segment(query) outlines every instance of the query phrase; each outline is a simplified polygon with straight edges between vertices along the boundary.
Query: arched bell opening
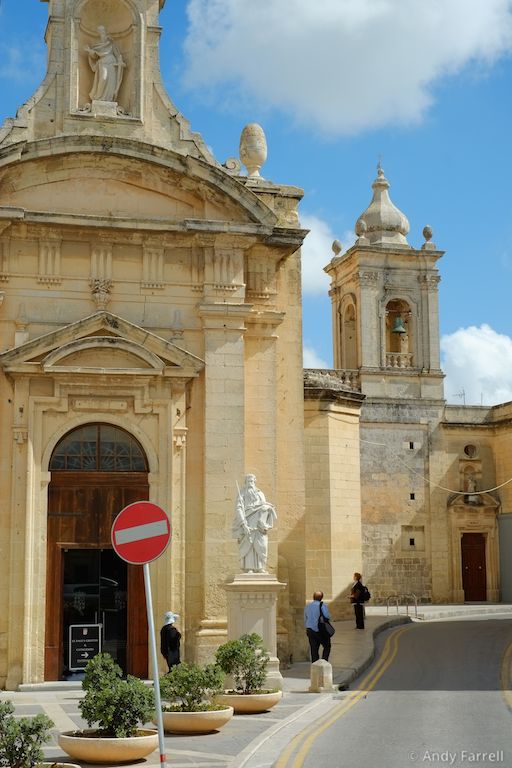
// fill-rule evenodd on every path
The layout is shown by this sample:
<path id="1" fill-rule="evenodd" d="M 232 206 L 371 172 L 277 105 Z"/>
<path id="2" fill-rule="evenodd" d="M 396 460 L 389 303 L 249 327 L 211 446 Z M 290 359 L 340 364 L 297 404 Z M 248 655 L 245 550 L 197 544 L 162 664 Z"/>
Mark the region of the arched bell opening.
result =
<path id="1" fill-rule="evenodd" d="M 49 464 L 51 476 L 48 493 L 48 508 L 45 661 L 45 680 L 71 679 L 82 670 L 89 657 L 100 649 L 109 652 L 125 672 L 142 677 L 147 676 L 147 626 L 142 568 L 125 564 L 113 553 L 110 535 L 113 521 L 122 508 L 129 504 L 149 497 L 148 464 L 144 450 L 134 437 L 119 427 L 104 423 L 91 423 L 74 429 L 60 440 L 53 451 Z"/>
<path id="2" fill-rule="evenodd" d="M 342 368 L 350 370 L 354 370 L 358 368 L 358 362 L 356 308 L 352 303 L 344 308 L 342 318 L 342 332 L 341 336 L 342 340 Z"/>
<path id="3" fill-rule="evenodd" d="M 411 311 L 409 304 L 405 301 L 400 299 L 396 299 L 388 302 L 386 306 L 386 367 L 399 368 L 408 368 L 412 366 L 412 355 L 413 343 L 410 325 Z"/>

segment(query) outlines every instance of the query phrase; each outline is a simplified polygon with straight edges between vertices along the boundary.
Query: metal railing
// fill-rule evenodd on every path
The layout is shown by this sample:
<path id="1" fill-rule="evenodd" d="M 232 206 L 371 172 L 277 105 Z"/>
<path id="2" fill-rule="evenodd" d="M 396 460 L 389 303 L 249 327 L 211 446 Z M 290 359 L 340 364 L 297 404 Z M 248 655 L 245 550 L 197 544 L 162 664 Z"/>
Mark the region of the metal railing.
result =
<path id="1" fill-rule="evenodd" d="M 409 616 L 409 607 L 414 606 L 414 615 L 417 619 L 418 612 L 417 607 L 418 609 L 417 596 L 413 593 L 405 593 L 401 594 L 395 593 L 388 596 L 386 600 L 387 615 L 389 615 L 389 606 L 391 600 L 395 605 L 397 614 L 399 614 L 399 608 L 404 606 L 406 609 L 406 615 Z"/>

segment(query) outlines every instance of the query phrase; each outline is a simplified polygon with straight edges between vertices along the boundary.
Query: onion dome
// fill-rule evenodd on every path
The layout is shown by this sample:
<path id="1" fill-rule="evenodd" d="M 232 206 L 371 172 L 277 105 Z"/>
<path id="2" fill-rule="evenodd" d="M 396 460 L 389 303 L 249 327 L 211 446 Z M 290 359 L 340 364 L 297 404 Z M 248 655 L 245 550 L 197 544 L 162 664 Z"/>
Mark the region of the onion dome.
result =
<path id="1" fill-rule="evenodd" d="M 356 226 L 356 234 L 363 235 L 368 241 L 370 245 L 397 247 L 410 247 L 407 241 L 406 236 L 410 228 L 407 217 L 394 205 L 390 199 L 388 192 L 390 185 L 385 176 L 382 168 L 379 163 L 377 177 L 372 185 L 373 193 L 373 198 L 369 206 L 358 219 Z"/>

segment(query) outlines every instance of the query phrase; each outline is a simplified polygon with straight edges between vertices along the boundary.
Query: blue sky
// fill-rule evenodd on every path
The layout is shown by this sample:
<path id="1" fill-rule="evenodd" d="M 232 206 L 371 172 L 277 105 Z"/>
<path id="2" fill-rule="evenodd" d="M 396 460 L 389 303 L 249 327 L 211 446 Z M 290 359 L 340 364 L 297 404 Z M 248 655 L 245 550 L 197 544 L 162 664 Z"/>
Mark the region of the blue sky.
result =
<path id="1" fill-rule="evenodd" d="M 432 225 L 436 247 L 447 252 L 440 262 L 440 316 L 446 400 L 466 403 L 487 404 L 512 400 L 512 315 L 508 310 L 512 276 L 512 107 L 512 0 L 323 0 L 168 0 L 162 14 L 161 64 L 164 81 L 173 101 L 205 139 L 219 161 L 238 154 L 239 133 L 247 122 L 260 122 L 267 135 L 269 158 L 261 173 L 272 181 L 297 185 L 306 191 L 301 210 L 302 222 L 312 230 L 303 252 L 305 365 L 332 365 L 331 313 L 327 279 L 321 268 L 332 258 L 331 243 L 335 237 L 350 248 L 356 220 L 369 202 L 379 156 L 390 184 L 392 201 L 410 218 L 410 245 L 421 246 L 423 225 Z M 38 0 L 0 0 L 0 121 L 15 114 L 17 107 L 29 97 L 45 73 L 44 33 L 49 5 Z"/>

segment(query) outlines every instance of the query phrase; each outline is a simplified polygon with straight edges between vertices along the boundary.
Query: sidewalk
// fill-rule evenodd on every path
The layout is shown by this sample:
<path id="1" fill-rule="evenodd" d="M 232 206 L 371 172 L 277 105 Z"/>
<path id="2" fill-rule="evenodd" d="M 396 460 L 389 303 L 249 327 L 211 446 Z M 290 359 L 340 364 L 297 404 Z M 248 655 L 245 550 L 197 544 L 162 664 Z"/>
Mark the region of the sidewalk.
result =
<path id="1" fill-rule="evenodd" d="M 310 669 L 309 662 L 295 664 L 283 673 L 283 701 L 267 713 L 256 715 L 237 715 L 219 732 L 202 736 L 183 736 L 167 735 L 165 739 L 168 764 L 174 768 L 269 768 L 293 736 L 314 720 L 325 715 L 344 694 L 312 694 L 308 693 Z M 388 627 L 411 621 L 411 617 L 396 614 L 395 608 L 386 615 L 386 607 L 374 606 L 367 609 L 366 631 L 355 631 L 353 620 L 337 622 L 330 659 L 335 683 L 347 685 L 372 663 L 374 652 L 374 637 Z M 50 690 L 50 684 L 38 686 L 25 686 L 18 692 L 0 692 L 0 699 L 12 699 L 18 715 L 32 715 L 43 711 L 56 723 L 51 742 L 44 750 L 46 760 L 53 761 L 67 758 L 57 745 L 58 732 L 79 729 L 86 725 L 79 715 L 78 702 L 82 694 L 80 689 L 60 686 L 57 690 Z M 438 620 L 442 618 L 501 614 L 512 618 L 512 605 L 422 606 L 418 610 L 418 620 Z M 143 763 L 149 768 L 159 765 L 159 754 L 157 750 Z"/>

